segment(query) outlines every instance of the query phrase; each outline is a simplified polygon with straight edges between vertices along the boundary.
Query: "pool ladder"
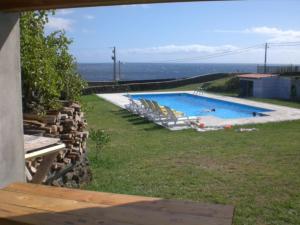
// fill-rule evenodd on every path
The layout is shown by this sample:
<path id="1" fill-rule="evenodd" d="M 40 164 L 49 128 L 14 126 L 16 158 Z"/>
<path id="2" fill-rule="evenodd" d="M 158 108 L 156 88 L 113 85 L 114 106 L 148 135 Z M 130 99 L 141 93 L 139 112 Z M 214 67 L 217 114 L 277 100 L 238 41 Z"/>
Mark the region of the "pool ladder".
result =
<path id="1" fill-rule="evenodd" d="M 204 93 L 204 89 L 200 87 L 196 89 L 193 91 L 194 96 L 195 95 L 203 95 Z"/>

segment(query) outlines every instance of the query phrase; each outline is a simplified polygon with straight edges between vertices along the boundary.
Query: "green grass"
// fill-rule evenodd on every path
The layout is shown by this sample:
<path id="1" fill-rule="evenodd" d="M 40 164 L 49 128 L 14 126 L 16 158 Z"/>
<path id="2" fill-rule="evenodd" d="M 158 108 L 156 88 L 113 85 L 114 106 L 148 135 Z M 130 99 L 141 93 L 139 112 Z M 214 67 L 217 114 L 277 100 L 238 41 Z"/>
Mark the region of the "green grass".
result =
<path id="1" fill-rule="evenodd" d="M 294 108 L 300 108 L 300 102 L 290 100 L 286 100 L 270 99 L 257 98 L 251 97 L 253 98 L 247 98 L 250 100 L 258 101 L 268 103 L 280 105 Z"/>
<path id="2" fill-rule="evenodd" d="M 216 87 L 225 85 L 226 82 L 232 78 L 233 77 L 227 77 L 229 78 L 225 78 L 217 79 L 217 80 L 204 83 L 197 83 L 186 85 L 181 86 L 179 87 L 167 89 L 164 89 L 164 91 L 170 90 L 171 91 L 182 91 L 195 90 L 195 89 L 203 86 L 210 87 Z"/>
<path id="3" fill-rule="evenodd" d="M 170 199 L 183 199 L 211 203 L 233 204 L 235 208 L 234 225 L 241 225 L 268 224 L 281 225 L 300 224 L 300 121 L 273 123 L 251 126 L 259 129 L 259 131 L 246 133 L 238 133 L 234 129 L 201 133 L 191 130 L 186 130 L 173 132 L 153 124 L 135 116 L 95 96 L 83 96 L 83 101 L 88 107 L 87 118 L 90 128 L 97 128 L 106 130 L 111 135 L 111 141 L 100 155 L 100 159 L 96 160 L 93 145 L 89 143 L 90 157 L 94 180 L 86 189 L 109 192 L 160 197 Z M 287 104 L 300 108 L 300 104 L 277 101 L 276 103 Z"/>

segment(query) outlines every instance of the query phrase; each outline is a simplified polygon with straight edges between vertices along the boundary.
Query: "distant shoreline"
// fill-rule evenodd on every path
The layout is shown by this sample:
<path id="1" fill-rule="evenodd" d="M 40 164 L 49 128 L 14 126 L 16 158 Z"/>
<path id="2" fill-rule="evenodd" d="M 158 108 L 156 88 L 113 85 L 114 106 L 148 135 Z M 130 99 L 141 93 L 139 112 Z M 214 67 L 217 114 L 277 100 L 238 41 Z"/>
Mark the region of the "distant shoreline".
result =
<path id="1" fill-rule="evenodd" d="M 120 80 L 123 82 L 138 82 L 149 81 L 149 82 L 157 80 L 161 81 L 166 80 L 174 80 L 193 77 L 196 76 L 208 74 L 223 73 L 251 73 L 256 72 L 257 68 L 257 64 L 208 64 L 200 63 L 202 64 L 195 63 L 191 64 L 176 63 L 178 64 L 164 63 L 126 63 L 121 65 L 121 69 Z M 86 63 L 84 64 L 78 64 L 78 71 L 86 81 L 91 82 L 111 82 L 114 80 L 113 69 L 113 63 Z M 117 76 L 119 76 L 119 71 L 117 67 Z"/>
<path id="2" fill-rule="evenodd" d="M 234 64 L 212 63 L 190 63 L 186 64 L 182 63 L 125 63 L 121 65 L 121 72 L 119 76 L 118 66 L 117 69 L 117 77 L 121 76 L 120 77 L 119 81 L 126 82 L 152 82 L 157 80 L 160 81 L 174 80 L 193 77 L 196 76 L 208 74 L 223 73 L 256 73 L 261 65 L 255 64 Z M 82 78 L 89 82 L 113 82 L 114 78 L 113 71 L 113 63 L 85 63 L 83 64 L 78 64 L 78 71 L 82 76 Z M 268 64 L 268 67 L 278 66 L 283 67 L 290 67 L 291 65 L 278 64 L 274 65 L 272 64 Z M 296 65 L 292 65 L 295 67 Z"/>

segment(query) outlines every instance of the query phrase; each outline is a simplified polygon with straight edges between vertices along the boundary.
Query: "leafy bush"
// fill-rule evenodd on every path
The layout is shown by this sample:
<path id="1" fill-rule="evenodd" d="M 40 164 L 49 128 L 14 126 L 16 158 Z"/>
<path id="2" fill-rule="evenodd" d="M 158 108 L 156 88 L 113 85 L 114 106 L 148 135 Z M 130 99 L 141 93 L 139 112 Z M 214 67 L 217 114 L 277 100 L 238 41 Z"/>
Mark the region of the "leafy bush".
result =
<path id="1" fill-rule="evenodd" d="M 35 110 L 40 111 L 59 107 L 58 100 L 62 99 L 75 101 L 79 99 L 82 89 L 87 85 L 76 71 L 76 62 L 74 57 L 69 52 L 69 45 L 73 42 L 67 38 L 64 31 L 56 31 L 46 35 L 44 31 L 45 26 L 48 21 L 48 13 L 54 14 L 54 11 L 35 11 L 33 12 L 26 12 L 22 13 L 20 21 L 21 35 L 21 65 L 22 81 L 23 95 L 24 111 L 30 111 Z"/>
<path id="2" fill-rule="evenodd" d="M 96 160 L 98 160 L 100 152 L 104 149 L 105 145 L 110 141 L 110 136 L 103 130 L 98 129 L 96 130 L 92 129 L 90 132 L 90 137 L 93 142 L 94 142 L 95 148 L 95 152 Z"/>
<path id="3" fill-rule="evenodd" d="M 237 77 L 231 77 L 231 78 L 224 80 L 223 80 L 219 82 L 208 82 L 203 84 L 202 86 L 205 90 L 213 92 L 234 92 L 238 93 L 239 91 L 240 85 L 239 78 Z"/>

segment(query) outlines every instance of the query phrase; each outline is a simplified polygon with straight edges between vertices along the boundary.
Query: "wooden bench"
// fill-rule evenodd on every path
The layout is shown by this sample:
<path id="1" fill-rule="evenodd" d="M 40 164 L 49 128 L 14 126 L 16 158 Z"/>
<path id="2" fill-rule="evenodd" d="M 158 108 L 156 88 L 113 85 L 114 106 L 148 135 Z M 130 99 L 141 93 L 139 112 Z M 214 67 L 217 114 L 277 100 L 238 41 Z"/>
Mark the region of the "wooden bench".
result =
<path id="1" fill-rule="evenodd" d="M 28 182 L 37 183 L 42 183 L 48 173 L 50 168 L 58 153 L 60 151 L 65 149 L 65 144 L 61 143 L 60 139 L 37 136 L 31 135 L 24 135 L 24 144 L 25 160 L 31 160 L 38 157 L 43 157 L 43 160 L 38 168 L 37 172 L 36 172 L 33 177 L 29 170 L 25 165 L 25 169 L 26 179 Z"/>
<path id="2" fill-rule="evenodd" d="M 165 200 L 156 198 L 96 192 L 53 187 L 34 184 L 18 183 L 14 183 L 0 191 L 0 224 L 10 225 L 14 224 L 47 225 L 130 225 L 196 225 L 228 225 L 232 224 L 232 220 L 234 208 L 228 205 L 204 204 L 186 201 Z"/>

